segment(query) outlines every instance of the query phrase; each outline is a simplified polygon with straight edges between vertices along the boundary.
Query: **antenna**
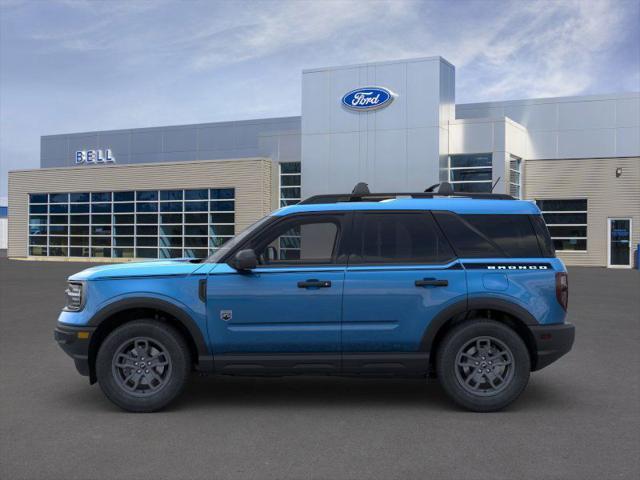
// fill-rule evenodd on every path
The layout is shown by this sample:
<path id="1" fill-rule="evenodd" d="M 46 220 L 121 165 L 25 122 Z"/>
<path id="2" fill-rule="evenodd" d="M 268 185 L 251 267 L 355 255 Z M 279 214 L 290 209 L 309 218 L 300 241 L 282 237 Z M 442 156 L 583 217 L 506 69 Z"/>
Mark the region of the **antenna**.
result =
<path id="1" fill-rule="evenodd" d="M 490 192 L 491 194 L 499 181 L 500 181 L 501 177 L 498 177 L 498 178 L 492 187 Z"/>

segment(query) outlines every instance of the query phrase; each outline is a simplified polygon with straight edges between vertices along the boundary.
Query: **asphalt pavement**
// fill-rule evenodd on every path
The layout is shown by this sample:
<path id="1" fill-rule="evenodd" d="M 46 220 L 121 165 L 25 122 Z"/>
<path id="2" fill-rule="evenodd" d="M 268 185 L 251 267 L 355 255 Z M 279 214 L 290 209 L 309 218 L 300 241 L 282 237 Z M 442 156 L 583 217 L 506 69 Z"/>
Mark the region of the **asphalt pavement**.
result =
<path id="1" fill-rule="evenodd" d="M 529 386 L 520 399 L 506 411 L 489 414 L 470 413 L 453 406 L 437 383 L 414 380 L 315 378 L 310 377 L 265 379 L 194 376 L 185 394 L 166 411 L 150 414 L 125 414 L 104 397 L 98 385 L 89 386 L 87 379 L 77 374 L 71 361 L 53 341 L 52 332 L 62 303 L 66 276 L 90 265 L 68 263 L 12 261 L 0 257 L 0 479 L 156 479 L 464 479 L 640 479 L 640 271 L 570 268 L 570 320 L 578 327 L 574 350 L 555 364 L 533 374 Z"/>

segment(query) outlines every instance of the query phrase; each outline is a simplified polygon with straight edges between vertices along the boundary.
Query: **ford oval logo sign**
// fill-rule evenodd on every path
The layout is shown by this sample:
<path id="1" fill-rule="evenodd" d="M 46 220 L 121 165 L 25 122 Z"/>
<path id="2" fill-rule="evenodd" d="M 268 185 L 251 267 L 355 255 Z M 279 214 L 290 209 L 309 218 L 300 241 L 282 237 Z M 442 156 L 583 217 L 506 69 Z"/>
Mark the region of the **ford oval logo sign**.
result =
<path id="1" fill-rule="evenodd" d="M 392 103 L 396 95 L 388 89 L 381 87 L 365 87 L 361 88 L 355 89 L 345 94 L 342 98 L 342 105 L 349 109 L 359 111 L 366 111 L 378 109 L 385 107 Z"/>

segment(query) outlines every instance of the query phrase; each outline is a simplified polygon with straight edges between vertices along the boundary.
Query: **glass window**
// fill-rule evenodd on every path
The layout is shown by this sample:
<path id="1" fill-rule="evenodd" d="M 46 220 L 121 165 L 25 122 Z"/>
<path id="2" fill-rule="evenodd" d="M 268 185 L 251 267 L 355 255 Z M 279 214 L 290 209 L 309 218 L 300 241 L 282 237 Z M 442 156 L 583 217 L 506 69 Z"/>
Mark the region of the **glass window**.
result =
<path id="1" fill-rule="evenodd" d="M 207 212 L 208 210 L 208 202 L 204 201 L 192 201 L 190 202 L 186 202 L 184 203 L 185 211 L 190 212 Z"/>
<path id="2" fill-rule="evenodd" d="M 39 205 L 35 204 L 37 205 L 30 205 L 29 212 L 31 214 L 35 214 L 39 213 L 46 214 L 47 212 L 47 205 Z"/>
<path id="3" fill-rule="evenodd" d="M 227 188 L 223 189 L 210 189 L 210 197 L 213 201 L 214 199 L 221 200 L 227 200 L 235 198 L 235 190 L 232 188 Z"/>
<path id="4" fill-rule="evenodd" d="M 111 200 L 111 196 L 112 196 L 111 192 L 95 192 L 91 194 L 91 201 L 94 202 L 110 202 Z"/>
<path id="5" fill-rule="evenodd" d="M 554 246 L 555 250 L 570 250 L 587 251 L 587 199 L 545 199 L 535 201 L 541 210 Z"/>
<path id="6" fill-rule="evenodd" d="M 70 196 L 70 202 L 77 202 L 75 203 L 82 202 L 89 202 L 90 196 L 91 195 L 87 192 L 83 192 L 85 193 L 71 193 Z"/>
<path id="7" fill-rule="evenodd" d="M 111 224 L 111 215 L 92 215 L 91 218 L 91 223 L 94 224 L 102 224 L 104 225 Z"/>
<path id="8" fill-rule="evenodd" d="M 132 191 L 123 191 L 119 192 L 114 192 L 113 199 L 116 202 L 129 202 L 134 201 L 134 192 Z"/>
<path id="9" fill-rule="evenodd" d="M 449 155 L 449 180 L 455 192 L 477 193 L 490 192 L 492 185 L 492 153 L 483 153 L 479 154 L 471 154 Z"/>
<path id="10" fill-rule="evenodd" d="M 498 246 L 476 229 L 472 227 L 459 216 L 451 212 L 433 212 L 437 222 L 444 232 L 447 238 L 451 241 L 457 255 L 463 258 L 497 258 L 504 257 L 505 254 Z"/>
<path id="11" fill-rule="evenodd" d="M 196 190 L 185 190 L 185 200 L 207 200 L 208 198 L 208 190 L 206 189 L 198 189 Z"/>
<path id="12" fill-rule="evenodd" d="M 47 247 L 45 246 L 30 246 L 29 249 L 29 255 L 34 256 L 46 256 L 47 254 Z"/>
<path id="13" fill-rule="evenodd" d="M 158 199 L 158 192 L 156 191 L 137 191 L 136 194 L 136 199 L 139 201 L 157 201 Z"/>
<path id="14" fill-rule="evenodd" d="M 234 235 L 235 209 L 235 190 L 231 188 L 213 188 L 184 190 L 56 193 L 30 193 L 28 236 L 32 243 L 29 250 L 34 255 L 112 256 L 116 258 L 132 257 L 155 258 L 161 255 L 171 258 L 186 256 L 203 258 Z M 183 246 L 183 233 L 191 239 Z M 111 249 L 112 235 L 115 248 Z M 158 244 L 162 244 L 162 250 L 157 249 Z"/>
<path id="15" fill-rule="evenodd" d="M 138 202 L 136 205 L 136 211 L 139 212 L 157 212 L 158 210 L 158 205 L 157 203 L 145 202 Z"/>
<path id="16" fill-rule="evenodd" d="M 89 244 L 89 237 L 87 236 L 71 236 L 69 240 L 69 244 L 73 246 L 88 246 Z"/>
<path id="17" fill-rule="evenodd" d="M 91 205 L 91 209 L 92 213 L 111 213 L 111 204 L 109 203 L 101 203 L 97 204 L 93 204 Z"/>
<path id="18" fill-rule="evenodd" d="M 114 203 L 113 208 L 115 213 L 124 213 L 133 212 L 134 210 L 134 203 Z"/>
<path id="19" fill-rule="evenodd" d="M 476 214 L 472 215 L 462 215 L 463 219 L 480 232 L 488 239 L 493 242 L 504 252 L 506 256 L 517 258 L 535 258 L 541 256 L 537 237 L 528 215 L 493 215 Z"/>
<path id="20" fill-rule="evenodd" d="M 57 193 L 53 194 L 49 194 L 49 202 L 52 203 L 67 203 L 69 198 L 69 197 L 68 193 Z"/>
<path id="21" fill-rule="evenodd" d="M 320 264 L 333 263 L 339 230 L 338 219 L 324 216 L 316 216 L 288 220 L 281 222 L 273 227 L 261 238 L 257 240 L 257 244 L 252 247 L 255 249 L 260 265 L 277 265 L 290 263 L 297 264 Z"/>
<path id="22" fill-rule="evenodd" d="M 519 199 L 521 198 L 521 172 L 522 160 L 518 157 L 511 155 L 510 158 L 509 185 L 509 194 L 513 197 Z"/>
<path id="23" fill-rule="evenodd" d="M 160 192 L 160 199 L 163 200 L 182 200 L 183 198 L 183 191 L 181 190 L 165 190 Z"/>
<path id="24" fill-rule="evenodd" d="M 183 203 L 181 202 L 164 202 L 160 203 L 160 211 L 163 212 L 182 212 L 183 208 Z"/>
<path id="25" fill-rule="evenodd" d="M 66 204 L 50 204 L 49 207 L 49 213 L 55 214 L 62 213 L 68 213 L 68 205 Z"/>
<path id="26" fill-rule="evenodd" d="M 146 225 L 142 226 L 138 225 L 137 227 L 136 225 L 136 234 L 138 235 L 153 236 L 157 236 L 158 232 L 158 227 L 156 226 L 148 226 Z"/>
<path id="27" fill-rule="evenodd" d="M 47 203 L 48 201 L 48 195 L 46 194 L 31 194 L 29 195 L 30 203 L 34 204 L 35 203 Z"/>
<path id="28" fill-rule="evenodd" d="M 354 236 L 356 245 L 350 262 L 371 264 L 406 263 L 417 264 L 430 264 L 445 263 L 454 258 L 453 252 L 431 216 L 424 213 L 364 213 L 359 216 Z"/>
<path id="29" fill-rule="evenodd" d="M 90 209 L 90 204 L 86 203 L 82 204 L 71 204 L 70 207 L 70 212 L 73 213 L 89 213 Z"/>
<path id="30" fill-rule="evenodd" d="M 301 199 L 301 166 L 300 162 L 286 162 L 284 163 L 280 163 L 280 173 L 279 178 L 280 184 L 279 189 L 280 195 L 279 203 L 281 207 L 298 203 Z"/>

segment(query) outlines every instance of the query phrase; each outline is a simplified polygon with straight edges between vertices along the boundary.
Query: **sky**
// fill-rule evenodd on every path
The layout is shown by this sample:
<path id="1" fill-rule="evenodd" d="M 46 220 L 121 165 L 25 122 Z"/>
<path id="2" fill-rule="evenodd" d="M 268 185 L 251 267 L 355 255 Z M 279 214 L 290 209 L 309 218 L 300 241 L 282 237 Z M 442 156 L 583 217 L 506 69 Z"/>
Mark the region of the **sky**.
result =
<path id="1" fill-rule="evenodd" d="M 0 203 L 6 203 L 8 170 L 39 167 L 40 136 L 62 133 L 300 115 L 301 70 L 307 68 L 439 55 L 456 65 L 456 103 L 543 97 L 640 91 L 640 0 L 611 0 L 501 1 L 479 0 L 414 1 L 410 0 L 323 1 L 0 0 Z"/>

